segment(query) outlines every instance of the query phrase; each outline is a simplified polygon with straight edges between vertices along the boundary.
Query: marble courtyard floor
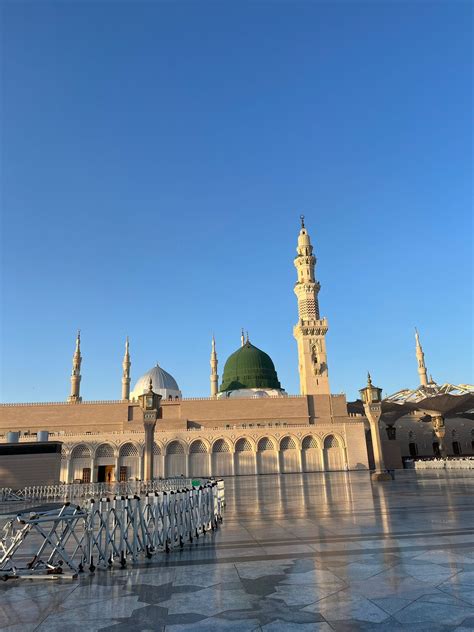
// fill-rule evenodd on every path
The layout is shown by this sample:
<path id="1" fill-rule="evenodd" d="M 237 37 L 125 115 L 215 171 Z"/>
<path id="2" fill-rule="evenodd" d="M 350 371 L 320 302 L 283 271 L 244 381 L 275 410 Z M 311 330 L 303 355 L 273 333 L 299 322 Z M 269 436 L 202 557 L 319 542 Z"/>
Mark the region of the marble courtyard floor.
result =
<path id="1" fill-rule="evenodd" d="M 17 631 L 80 632 L 102 630 L 113 632 L 246 631 L 282 632 L 339 631 L 474 631 L 474 472 L 400 472 L 396 481 L 372 484 L 364 472 L 226 478 L 226 509 L 221 530 L 181 550 L 128 570 L 101 571 L 92 576 L 82 575 L 78 581 L 19 581 L 0 583 L 0 630 Z"/>

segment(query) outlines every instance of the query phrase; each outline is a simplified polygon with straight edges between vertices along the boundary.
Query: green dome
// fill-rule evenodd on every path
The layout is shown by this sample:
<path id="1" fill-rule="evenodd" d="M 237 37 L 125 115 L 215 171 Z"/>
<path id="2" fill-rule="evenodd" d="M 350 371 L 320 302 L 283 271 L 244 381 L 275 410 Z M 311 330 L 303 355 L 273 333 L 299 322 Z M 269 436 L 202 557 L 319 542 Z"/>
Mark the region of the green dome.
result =
<path id="1" fill-rule="evenodd" d="M 241 389 L 250 389 L 254 388 L 265 389 L 282 389 L 272 360 L 269 355 L 257 348 L 248 341 L 228 358 L 225 365 L 220 391 L 231 391 Z"/>

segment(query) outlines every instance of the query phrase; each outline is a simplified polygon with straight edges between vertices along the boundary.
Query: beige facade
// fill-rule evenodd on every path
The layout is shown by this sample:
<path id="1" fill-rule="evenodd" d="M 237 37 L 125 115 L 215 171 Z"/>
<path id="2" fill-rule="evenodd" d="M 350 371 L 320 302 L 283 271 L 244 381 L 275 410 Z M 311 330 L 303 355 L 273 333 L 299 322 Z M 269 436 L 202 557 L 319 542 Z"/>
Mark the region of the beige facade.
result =
<path id="1" fill-rule="evenodd" d="M 162 401 L 155 431 L 154 462 L 154 476 L 168 476 L 182 474 L 186 476 L 235 475 L 355 469 L 368 469 L 363 416 L 348 415 L 345 396 L 319 396 L 277 398 L 216 400 L 211 398 Z M 14 430 L 22 430 L 22 441 L 33 441 L 40 430 L 49 430 L 51 438 L 63 441 L 61 481 L 104 479 L 105 467 L 111 480 L 143 477 L 144 435 L 142 410 L 135 402 L 85 402 L 69 404 L 0 405 L 0 436 Z"/>
<path id="2" fill-rule="evenodd" d="M 382 422 L 369 420 L 361 414 L 349 414 L 345 395 L 330 395 L 326 346 L 327 320 L 320 316 L 318 297 L 320 285 L 315 276 L 316 257 L 302 216 L 295 261 L 297 280 L 294 290 L 298 301 L 298 321 L 293 330 L 297 345 L 301 395 L 290 395 L 270 389 L 257 397 L 248 386 L 236 397 L 218 397 L 218 363 L 214 338 L 211 349 L 210 398 L 183 399 L 175 379 L 158 366 L 140 378 L 134 390 L 130 392 L 131 362 L 127 337 L 122 367 L 121 400 L 89 402 L 81 398 L 81 341 L 79 332 L 73 357 L 70 394 L 66 403 L 0 404 L 0 443 L 10 431 L 21 431 L 21 442 L 34 441 L 38 431 L 48 430 L 52 439 L 62 441 L 61 480 L 105 481 L 135 479 L 152 475 L 221 476 L 314 471 L 368 469 L 370 459 L 378 469 L 402 467 L 402 457 L 416 454 L 430 456 L 435 442 L 431 425 L 422 423 L 414 415 L 397 420 L 397 438 L 389 441 Z M 446 419 L 447 454 L 474 454 L 474 421 Z M 146 415 L 152 413 L 138 403 L 144 388 L 161 381 L 162 402 L 152 421 L 156 422 L 153 445 L 148 427 L 148 449 L 144 451 Z M 427 386 L 427 372 L 419 338 L 416 332 L 416 354 L 421 385 Z M 246 344 L 242 331 L 242 348 Z M 5 486 L 0 474 L 0 487 Z"/>

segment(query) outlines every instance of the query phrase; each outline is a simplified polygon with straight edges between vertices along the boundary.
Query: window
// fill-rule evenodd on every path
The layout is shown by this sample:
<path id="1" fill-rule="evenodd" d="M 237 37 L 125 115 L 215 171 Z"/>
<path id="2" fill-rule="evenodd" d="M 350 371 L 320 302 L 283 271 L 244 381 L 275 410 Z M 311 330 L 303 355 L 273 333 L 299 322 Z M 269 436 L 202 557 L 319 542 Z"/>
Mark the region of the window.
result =
<path id="1" fill-rule="evenodd" d="M 461 447 L 459 442 L 457 441 L 453 441 L 452 443 L 452 447 L 453 453 L 457 456 L 461 454 Z"/>
<path id="2" fill-rule="evenodd" d="M 440 457 L 441 456 L 439 444 L 438 442 L 433 442 L 432 447 L 433 445 L 433 453 L 436 457 Z"/>
<path id="3" fill-rule="evenodd" d="M 418 448 L 416 443 L 411 442 L 410 444 L 409 442 L 409 452 L 411 457 L 416 457 L 418 454 Z"/>

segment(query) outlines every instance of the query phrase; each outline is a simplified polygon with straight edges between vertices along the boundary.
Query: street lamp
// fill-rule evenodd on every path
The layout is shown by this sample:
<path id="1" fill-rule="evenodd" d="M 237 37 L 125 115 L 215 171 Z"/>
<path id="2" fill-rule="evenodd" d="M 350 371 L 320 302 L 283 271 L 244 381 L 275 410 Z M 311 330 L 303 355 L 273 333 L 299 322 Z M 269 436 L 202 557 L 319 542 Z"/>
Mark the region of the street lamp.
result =
<path id="1" fill-rule="evenodd" d="M 145 435 L 144 462 L 144 481 L 153 480 L 153 462 L 154 456 L 153 452 L 154 442 L 154 432 L 159 411 L 162 396 L 153 391 L 152 379 L 150 377 L 149 390 L 138 397 L 139 404 L 143 411 L 143 419 Z"/>
<path id="2" fill-rule="evenodd" d="M 373 386 L 370 373 L 368 373 L 367 386 L 359 390 L 363 404 L 365 414 L 369 422 L 371 432 L 374 455 L 375 466 L 375 470 L 371 475 L 372 480 L 381 481 L 392 480 L 392 478 L 385 468 L 383 457 L 380 434 L 379 423 L 382 412 L 382 389 L 377 387 Z"/>

